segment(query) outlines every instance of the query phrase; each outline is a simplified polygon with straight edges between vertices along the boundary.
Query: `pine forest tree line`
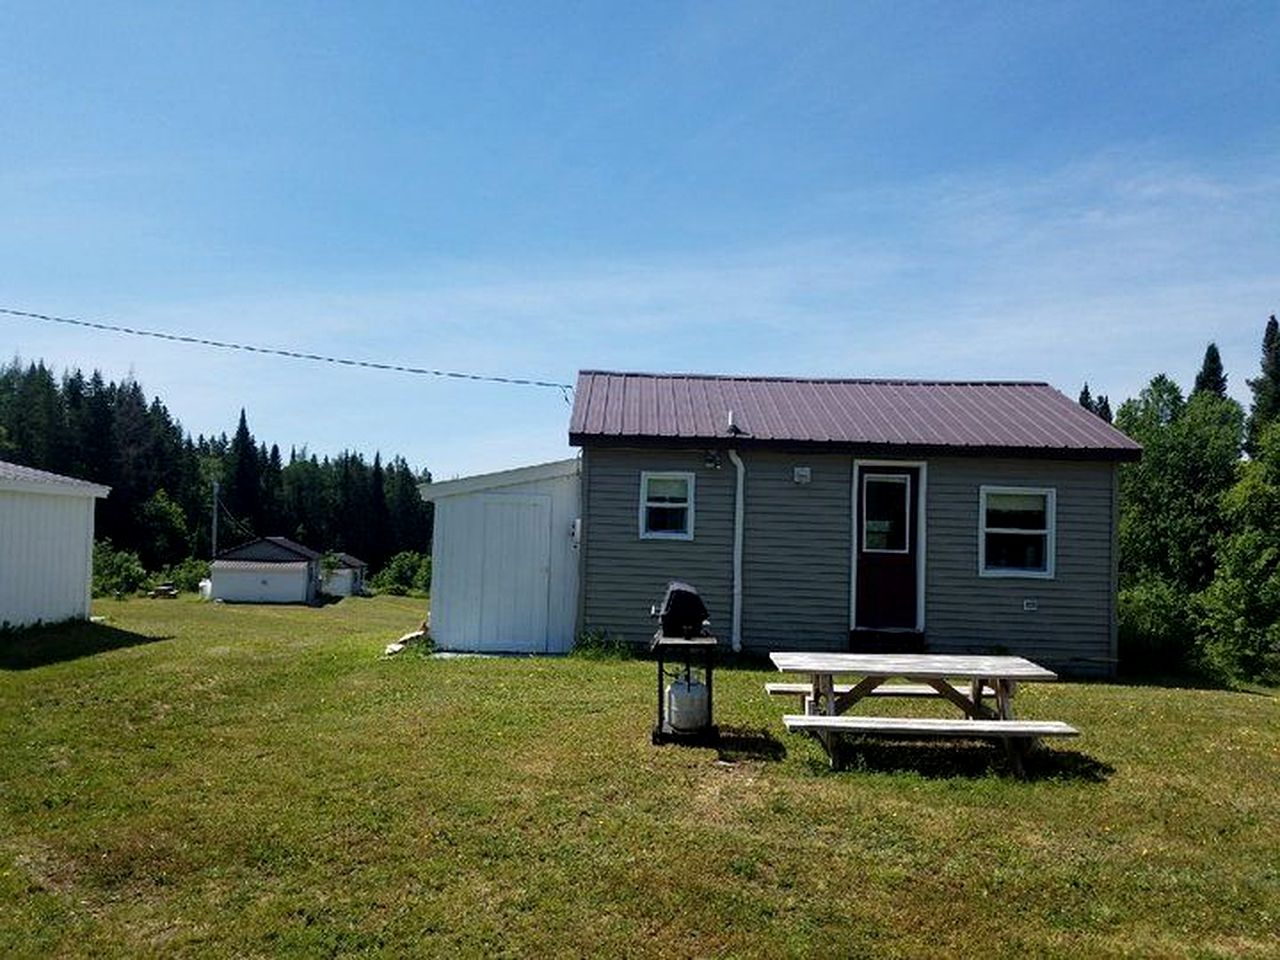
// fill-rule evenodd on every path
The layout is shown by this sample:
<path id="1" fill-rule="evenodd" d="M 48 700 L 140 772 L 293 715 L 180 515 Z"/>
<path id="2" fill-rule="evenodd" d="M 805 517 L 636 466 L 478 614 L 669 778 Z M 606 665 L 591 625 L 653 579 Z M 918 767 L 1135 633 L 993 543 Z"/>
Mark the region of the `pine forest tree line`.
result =
<path id="1" fill-rule="evenodd" d="M 1119 553 L 1120 557 L 1119 631 L 1121 669 L 1173 674 L 1191 671 L 1226 681 L 1280 681 L 1280 335 L 1273 315 L 1264 329 L 1259 376 L 1248 380 L 1252 395 L 1249 411 L 1227 394 L 1228 379 L 1216 344 L 1209 344 L 1189 395 L 1167 374 L 1157 374 L 1136 398 L 1126 400 L 1115 414 L 1116 426 L 1144 446 L 1142 460 L 1120 467 Z M 1102 415 L 1086 384 L 1080 404 Z"/>
<path id="2" fill-rule="evenodd" d="M 233 436 L 191 437 L 157 397 L 149 400 L 137 381 L 109 382 L 97 371 L 87 378 L 79 369 L 58 376 L 41 361 L 24 364 L 15 359 L 0 369 L 0 459 L 108 485 L 112 494 L 97 504 L 96 535 L 120 549 L 135 551 L 149 570 L 158 570 L 189 557 L 209 558 L 213 481 L 221 482 L 220 549 L 257 535 L 284 535 L 319 551 L 345 551 L 366 561 L 376 571 L 400 551 L 430 552 L 432 509 L 418 494 L 418 484 L 431 478 L 397 456 L 385 464 L 376 452 L 371 463 L 358 453 L 345 451 L 332 458 L 292 447 L 286 454 L 253 438 L 243 409 Z"/>

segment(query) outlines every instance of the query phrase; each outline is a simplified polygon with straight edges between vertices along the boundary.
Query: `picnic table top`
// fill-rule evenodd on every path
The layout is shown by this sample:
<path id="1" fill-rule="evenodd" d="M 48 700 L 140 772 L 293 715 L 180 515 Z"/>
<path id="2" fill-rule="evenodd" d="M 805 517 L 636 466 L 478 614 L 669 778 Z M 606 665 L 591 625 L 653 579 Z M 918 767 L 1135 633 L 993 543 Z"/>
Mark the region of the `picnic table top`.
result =
<path id="1" fill-rule="evenodd" d="M 921 654 L 886 654 L 774 652 L 769 657 L 780 672 L 815 674 L 851 674 L 922 679 L 942 679 L 950 677 L 984 678 L 1026 681 L 1048 681 L 1057 679 L 1055 673 L 1025 658 L 1012 656 Z"/>

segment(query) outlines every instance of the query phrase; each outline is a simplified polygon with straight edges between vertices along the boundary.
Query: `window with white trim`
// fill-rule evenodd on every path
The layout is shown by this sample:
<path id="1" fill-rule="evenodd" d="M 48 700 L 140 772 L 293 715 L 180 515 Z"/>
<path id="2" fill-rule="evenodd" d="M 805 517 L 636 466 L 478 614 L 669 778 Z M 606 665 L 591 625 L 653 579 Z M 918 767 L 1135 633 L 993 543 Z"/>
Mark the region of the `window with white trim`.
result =
<path id="1" fill-rule="evenodd" d="M 1050 579 L 1054 577 L 1056 510 L 1056 489 L 1039 487 L 980 486 L 978 573 L 986 577 L 1021 577 Z"/>
<path id="2" fill-rule="evenodd" d="M 694 531 L 695 474 L 688 472 L 646 472 L 641 472 L 639 515 L 639 534 L 642 539 L 665 539 L 692 540 Z"/>

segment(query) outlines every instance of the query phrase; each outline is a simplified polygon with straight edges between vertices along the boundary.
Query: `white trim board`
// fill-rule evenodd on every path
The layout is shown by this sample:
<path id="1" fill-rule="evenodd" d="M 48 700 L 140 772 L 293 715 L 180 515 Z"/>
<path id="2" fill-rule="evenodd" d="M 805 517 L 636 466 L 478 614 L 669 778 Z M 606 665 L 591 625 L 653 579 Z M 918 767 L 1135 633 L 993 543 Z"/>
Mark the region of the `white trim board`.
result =
<path id="1" fill-rule="evenodd" d="M 916 461 L 854 458 L 851 479 L 851 565 L 849 618 L 850 630 L 856 630 L 858 560 L 860 541 L 860 514 L 858 507 L 861 486 L 860 471 L 862 467 L 884 467 L 917 468 L 919 477 L 916 518 L 917 544 L 916 567 L 917 580 L 916 603 L 916 631 L 923 633 L 925 629 L 926 559 L 927 535 L 927 483 L 928 461 Z"/>

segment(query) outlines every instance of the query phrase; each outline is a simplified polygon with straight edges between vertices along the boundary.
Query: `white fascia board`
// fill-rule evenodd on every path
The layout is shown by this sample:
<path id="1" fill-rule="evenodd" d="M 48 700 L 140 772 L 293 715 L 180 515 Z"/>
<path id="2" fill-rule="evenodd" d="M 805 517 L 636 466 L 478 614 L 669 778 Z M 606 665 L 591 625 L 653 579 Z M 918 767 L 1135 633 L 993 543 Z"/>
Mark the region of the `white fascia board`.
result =
<path id="1" fill-rule="evenodd" d="M 62 483 L 43 481 L 29 481 L 13 479 L 0 479 L 0 491 L 86 498 L 106 498 L 111 491 L 110 487 L 81 482 L 73 483 Z"/>
<path id="2" fill-rule="evenodd" d="M 521 467 L 503 471 L 466 477 L 448 481 L 419 484 L 419 492 L 423 499 L 430 502 L 447 497 L 579 474 L 581 462 L 579 457 L 564 460 Z"/>

